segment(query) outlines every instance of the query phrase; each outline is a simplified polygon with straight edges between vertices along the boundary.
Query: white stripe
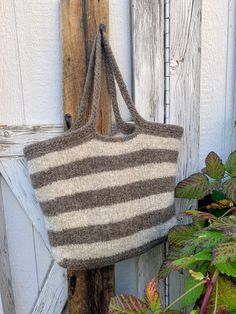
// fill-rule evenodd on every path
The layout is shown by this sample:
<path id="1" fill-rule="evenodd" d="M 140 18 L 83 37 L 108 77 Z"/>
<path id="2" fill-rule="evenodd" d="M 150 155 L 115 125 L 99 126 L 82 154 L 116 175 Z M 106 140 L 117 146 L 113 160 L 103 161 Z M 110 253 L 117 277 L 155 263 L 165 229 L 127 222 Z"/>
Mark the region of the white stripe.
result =
<path id="1" fill-rule="evenodd" d="M 153 195 L 125 202 L 108 206 L 100 207 L 78 211 L 74 211 L 66 213 L 58 214 L 57 216 L 49 217 L 45 217 L 47 229 L 54 232 L 65 230 L 82 227 L 105 224 L 114 223 L 118 222 L 138 216 L 146 213 L 150 213 L 159 209 L 166 208 L 172 205 L 174 201 L 174 192 L 160 193 L 162 194 Z"/>
<path id="2" fill-rule="evenodd" d="M 131 250 L 142 246 L 160 237 L 166 236 L 170 228 L 177 224 L 176 217 L 173 217 L 165 223 L 151 228 L 143 230 L 129 236 L 113 240 L 101 242 L 97 242 L 89 244 L 75 244 L 52 247 L 52 252 L 55 257 L 56 261 L 60 261 L 64 259 L 74 259 L 85 260 L 90 259 L 103 258 L 111 256 Z"/>
<path id="3" fill-rule="evenodd" d="M 92 191 L 107 188 L 129 184 L 136 182 L 145 180 L 165 177 L 174 176 L 176 175 L 176 163 L 154 163 L 152 164 L 147 164 L 135 167 L 122 169 L 118 170 L 96 173 L 84 176 L 76 177 L 64 180 L 55 181 L 48 185 L 42 187 L 36 190 L 36 194 L 40 202 L 44 202 L 60 197 L 88 191 Z"/>
<path id="4" fill-rule="evenodd" d="M 29 169 L 31 174 L 46 170 L 52 167 L 55 167 L 70 163 L 71 162 L 84 159 L 89 157 L 108 156 L 115 156 L 136 151 L 147 148 L 150 149 L 167 149 L 175 151 L 179 150 L 180 143 L 180 139 L 171 138 L 167 138 L 143 134 L 140 134 L 126 142 L 102 142 L 95 139 L 77 146 L 67 149 L 46 154 L 40 157 L 28 161 Z"/>

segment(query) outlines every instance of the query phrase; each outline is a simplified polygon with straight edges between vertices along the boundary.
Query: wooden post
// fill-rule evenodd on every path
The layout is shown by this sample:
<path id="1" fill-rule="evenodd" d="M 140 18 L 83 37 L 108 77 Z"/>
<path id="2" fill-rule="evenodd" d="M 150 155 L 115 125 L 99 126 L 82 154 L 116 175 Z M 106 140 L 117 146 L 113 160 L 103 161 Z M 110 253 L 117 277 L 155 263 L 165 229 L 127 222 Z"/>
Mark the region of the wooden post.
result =
<path id="1" fill-rule="evenodd" d="M 61 0 L 61 26 L 62 48 L 62 73 L 63 95 L 63 104 L 65 119 L 65 128 L 74 122 L 82 94 L 83 88 L 92 42 L 100 23 L 106 24 L 106 31 L 108 31 L 109 17 L 109 0 Z M 114 266 L 104 268 L 86 271 L 68 271 L 68 305 L 70 314 L 103 314 L 107 313 L 110 298 L 114 295 Z M 107 105 L 110 109 L 109 102 L 104 75 L 102 78 L 101 109 L 99 123 L 99 128 L 102 133 L 107 133 L 111 125 L 111 117 L 110 110 L 107 110 Z"/>

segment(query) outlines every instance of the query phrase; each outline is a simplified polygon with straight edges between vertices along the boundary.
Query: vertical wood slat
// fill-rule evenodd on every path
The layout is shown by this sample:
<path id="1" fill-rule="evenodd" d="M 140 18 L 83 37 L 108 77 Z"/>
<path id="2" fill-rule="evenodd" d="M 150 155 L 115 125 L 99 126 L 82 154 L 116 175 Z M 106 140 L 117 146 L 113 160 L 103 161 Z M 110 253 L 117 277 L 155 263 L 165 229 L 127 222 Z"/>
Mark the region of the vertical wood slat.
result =
<path id="1" fill-rule="evenodd" d="M 170 123 L 184 126 L 184 133 L 181 152 L 179 158 L 177 180 L 181 180 L 198 170 L 199 163 L 198 159 L 199 149 L 200 109 L 200 84 L 201 44 L 201 0 L 191 1 L 193 0 L 180 0 L 178 1 L 170 0 Z M 184 276 L 179 274 L 174 273 L 170 276 L 169 285 L 169 298 L 171 302 L 178 297 L 183 290 L 184 282 Z M 181 214 L 182 209 L 196 208 L 196 203 L 190 201 L 176 200 L 176 210 L 181 224 L 187 221 Z"/>
<path id="2" fill-rule="evenodd" d="M 12 282 L 10 264 L 8 250 L 7 234 L 6 233 L 5 218 L 3 201 L 2 188 L 2 184 L 3 178 L 0 174 L 0 271 L 0 292 L 2 304 L 3 312 L 5 314 L 15 314 L 15 304 L 12 286 Z"/>
<path id="3" fill-rule="evenodd" d="M 164 31 L 164 0 L 141 0 L 137 1 L 133 0 L 131 2 L 132 32 L 133 60 L 133 74 L 134 96 L 137 109 L 144 118 L 150 121 L 164 122 L 164 39 L 163 35 Z M 137 284 L 137 294 L 142 297 L 145 286 L 150 279 L 156 276 L 165 256 L 165 244 L 163 243 L 146 253 L 136 258 Z M 158 288 L 161 294 L 162 299 L 162 303 L 165 303 L 165 283 L 161 281 Z"/>
<path id="4" fill-rule="evenodd" d="M 81 97 L 92 43 L 94 37 L 98 29 L 99 24 L 102 23 L 106 25 L 106 30 L 108 33 L 109 19 L 109 0 L 62 0 L 61 5 L 61 24 L 62 46 L 62 61 L 63 91 L 63 102 L 64 114 L 69 114 L 74 122 L 76 114 L 78 110 Z M 75 314 L 79 313 L 84 314 L 97 313 L 106 314 L 110 298 L 114 293 L 114 266 L 110 266 L 104 268 L 87 271 L 78 271 L 76 270 L 68 272 L 69 304 L 69 310 L 70 314 Z M 99 128 L 102 133 L 106 133 L 110 130 L 111 118 L 109 102 L 104 75 L 102 76 L 102 83 Z M 73 286 L 71 290 L 71 282 Z"/>

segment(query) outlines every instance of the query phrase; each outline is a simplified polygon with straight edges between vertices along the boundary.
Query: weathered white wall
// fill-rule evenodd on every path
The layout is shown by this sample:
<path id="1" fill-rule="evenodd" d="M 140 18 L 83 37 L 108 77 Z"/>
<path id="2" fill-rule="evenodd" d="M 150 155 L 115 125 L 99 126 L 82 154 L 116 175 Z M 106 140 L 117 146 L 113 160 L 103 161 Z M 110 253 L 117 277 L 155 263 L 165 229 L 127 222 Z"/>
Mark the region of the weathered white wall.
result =
<path id="1" fill-rule="evenodd" d="M 21 126 L 21 131 L 10 132 L 8 137 L 4 136 L 4 126 L 0 130 L 0 157 L 5 155 L 5 160 L 12 154 L 20 154 L 21 150 L 22 134 L 32 133 L 32 129 L 25 130 L 24 126 L 40 125 L 45 124 L 50 126 L 44 132 L 44 136 L 53 131 L 60 132 L 63 118 L 62 111 L 61 70 L 59 24 L 59 0 L 10 0 L 1 2 L 0 11 L 0 31 L 1 35 L 0 46 L 0 125 Z M 200 160 L 199 164 L 189 161 L 198 169 L 202 168 L 204 158 L 210 150 L 214 150 L 224 158 L 235 146 L 235 129 L 232 122 L 236 120 L 235 113 L 235 11 L 235 0 L 202 0 L 201 72 L 200 99 L 197 105 L 199 109 L 199 149 L 196 158 Z M 14 219 L 6 215 L 7 227 L 9 236 L 9 254 L 12 258 L 14 292 L 16 296 L 16 303 L 22 314 L 29 313 L 44 286 L 42 299 L 47 290 L 43 283 L 51 257 L 40 236 L 41 225 L 35 228 L 33 220 L 27 217 L 9 189 L 11 178 L 8 183 L 4 183 L 4 191 L 6 208 L 11 208 Z M 110 0 L 110 36 L 112 45 L 123 74 L 130 90 L 132 89 L 130 0 Z M 129 292 L 141 294 L 147 275 L 154 271 L 150 258 L 146 255 L 141 259 L 132 259 L 116 264 L 116 286 L 117 292 Z M 176 111 L 175 103 L 171 103 L 170 115 L 171 121 L 182 121 L 186 112 L 181 105 Z M 184 42 L 177 37 L 173 46 L 171 65 L 173 71 L 180 71 L 182 65 L 178 65 L 174 57 L 178 52 L 175 47 Z M 16 173 L 16 169 L 22 169 L 13 162 L 8 165 L 3 163 L 7 173 Z M 139 103 L 139 111 L 148 118 L 153 109 Z M 60 280 L 61 276 L 55 276 L 54 267 L 50 279 L 55 282 Z M 176 73 L 172 73 L 172 85 L 182 79 L 180 75 L 175 82 Z M 186 7 L 193 1 L 180 1 L 187 13 Z M 34 313 L 40 312 L 41 301 L 40 299 Z M 185 24 L 184 28 L 187 39 L 189 26 Z M 17 247 L 17 238 L 23 244 L 23 248 Z M 157 260 L 156 252 L 150 255 L 153 261 Z M 122 113 L 128 119 L 127 111 L 122 107 Z M 28 191 L 23 189 L 21 197 L 25 197 Z M 6 144 L 12 141 L 12 146 L 6 149 Z M 176 26 L 176 19 L 172 25 L 173 32 Z M 145 80 L 145 71 L 139 76 Z M 28 273 L 25 265 L 29 265 L 30 275 Z M 188 67 L 184 73 L 188 79 Z M 49 286 L 51 290 L 53 294 L 53 286 Z M 139 98 L 144 97 L 139 92 Z M 187 166 L 188 174 L 191 169 Z M 181 88 L 178 96 L 181 97 Z M 178 15 L 173 18 L 178 19 Z M 182 84 L 186 87 L 183 80 Z"/>

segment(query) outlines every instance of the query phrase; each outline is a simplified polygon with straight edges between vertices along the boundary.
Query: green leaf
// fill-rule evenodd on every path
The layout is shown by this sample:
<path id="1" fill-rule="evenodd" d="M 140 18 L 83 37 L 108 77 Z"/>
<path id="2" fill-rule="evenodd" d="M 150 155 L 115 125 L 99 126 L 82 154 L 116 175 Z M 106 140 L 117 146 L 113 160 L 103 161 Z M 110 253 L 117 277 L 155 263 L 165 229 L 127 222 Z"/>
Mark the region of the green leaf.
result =
<path id="1" fill-rule="evenodd" d="M 202 284 L 202 285 L 196 288 L 189 293 L 184 296 L 181 303 L 181 307 L 183 308 L 187 306 L 189 306 L 195 303 L 199 297 L 200 297 L 202 293 L 204 288 L 204 284 Z M 185 282 L 185 291 L 187 291 L 197 284 L 198 282 L 192 276 L 188 276 Z"/>
<path id="2" fill-rule="evenodd" d="M 231 153 L 228 158 L 225 164 L 225 168 L 229 175 L 233 177 L 236 176 L 236 151 L 235 151 Z"/>
<path id="3" fill-rule="evenodd" d="M 122 295 L 112 298 L 110 303 L 109 310 L 109 314 L 147 314 L 148 312 L 148 308 L 146 304 L 142 301 L 136 297 L 131 295 L 123 295 L 122 293 Z"/>
<path id="4" fill-rule="evenodd" d="M 198 272 L 191 270 L 189 270 L 189 273 L 194 280 L 198 281 L 202 281 L 205 277 L 202 273 L 203 272 Z"/>
<path id="5" fill-rule="evenodd" d="M 236 286 L 228 277 L 224 276 L 219 276 L 218 281 L 218 288 L 219 286 L 218 293 L 217 312 L 215 313 L 228 313 L 231 311 L 236 309 Z M 214 288 L 211 298 L 210 303 L 207 309 L 207 313 L 213 313 L 214 306 L 215 302 L 215 297 L 216 289 Z"/>
<path id="6" fill-rule="evenodd" d="M 235 204 L 236 200 L 236 178 L 231 178 L 233 179 L 226 180 L 223 184 L 223 188 L 224 192 L 228 198 L 232 200 Z"/>
<path id="7" fill-rule="evenodd" d="M 198 210 L 187 210 L 183 212 L 188 216 L 192 217 L 193 219 L 204 220 L 202 221 L 206 220 L 214 222 L 214 221 L 218 221 L 219 219 L 215 216 L 207 212 L 203 212 Z"/>
<path id="8" fill-rule="evenodd" d="M 198 233 L 198 237 L 191 240 L 192 242 L 198 250 L 199 251 L 207 249 L 211 249 L 215 247 L 215 246 L 219 244 L 227 241 L 229 239 L 227 239 L 222 231 L 208 230 L 203 230 Z"/>
<path id="9" fill-rule="evenodd" d="M 217 189 L 212 191 L 211 198 L 213 202 L 217 202 L 222 200 L 225 199 L 225 194 L 221 191 L 218 190 L 218 187 Z M 219 182 L 215 181 L 211 183 L 215 183 L 215 182 L 219 184 Z"/>
<path id="10" fill-rule="evenodd" d="M 212 178 L 215 179 L 219 179 L 223 178 L 225 170 L 225 168 L 220 158 L 216 153 L 212 151 L 207 156 L 205 161 L 206 165 L 206 174 Z"/>
<path id="11" fill-rule="evenodd" d="M 220 244 L 216 246 L 213 250 L 213 259 L 212 263 L 215 264 L 230 262 L 235 261 L 236 259 L 236 243 L 235 241 L 233 242 L 229 242 Z"/>
<path id="12" fill-rule="evenodd" d="M 227 262 L 229 263 L 220 263 L 215 265 L 219 271 L 223 274 L 227 275 L 228 276 L 236 277 L 236 263 L 231 263 Z"/>
<path id="13" fill-rule="evenodd" d="M 196 253 L 198 254 L 191 255 L 187 257 L 184 257 L 174 261 L 171 261 L 169 264 L 172 269 L 177 270 L 181 270 L 185 269 L 199 261 L 211 261 L 212 257 L 211 253 L 209 250 L 205 250 L 203 251 Z"/>
<path id="14" fill-rule="evenodd" d="M 207 177 L 204 174 L 200 173 L 196 173 L 185 179 L 177 184 L 175 192 L 175 196 L 178 198 L 197 199 L 203 199 L 206 194 L 207 194 L 209 185 Z"/>
<path id="15" fill-rule="evenodd" d="M 188 239 L 192 239 L 193 234 L 199 230 L 199 225 L 195 224 L 189 224 L 191 225 L 186 225 L 176 226 L 171 229 L 168 234 L 168 241 L 172 244 L 176 245 L 177 246 L 183 246 L 184 244 Z"/>
<path id="16" fill-rule="evenodd" d="M 157 283 L 155 279 L 152 279 L 147 285 L 147 286 L 145 290 L 145 299 L 151 311 L 156 314 L 159 314 L 161 309 L 160 296 L 157 290 Z"/>

